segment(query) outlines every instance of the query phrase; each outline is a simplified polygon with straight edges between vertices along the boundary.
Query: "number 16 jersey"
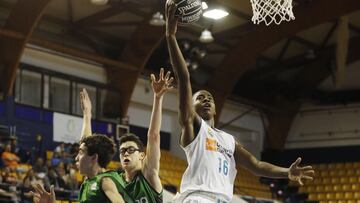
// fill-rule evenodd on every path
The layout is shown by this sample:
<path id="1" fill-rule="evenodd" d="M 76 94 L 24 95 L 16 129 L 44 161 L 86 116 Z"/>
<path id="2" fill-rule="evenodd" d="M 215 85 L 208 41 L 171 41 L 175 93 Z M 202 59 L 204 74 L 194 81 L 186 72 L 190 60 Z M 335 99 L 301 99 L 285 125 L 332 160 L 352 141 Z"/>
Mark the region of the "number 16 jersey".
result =
<path id="1" fill-rule="evenodd" d="M 234 160 L 235 140 L 233 136 L 223 131 L 211 128 L 204 120 L 201 120 L 201 127 L 196 137 L 190 144 L 183 148 L 187 158 L 188 166 L 182 178 L 180 193 L 188 194 L 192 192 L 199 191 L 209 192 L 223 196 L 229 201 L 232 199 L 234 182 L 237 173 L 235 159 Z"/>

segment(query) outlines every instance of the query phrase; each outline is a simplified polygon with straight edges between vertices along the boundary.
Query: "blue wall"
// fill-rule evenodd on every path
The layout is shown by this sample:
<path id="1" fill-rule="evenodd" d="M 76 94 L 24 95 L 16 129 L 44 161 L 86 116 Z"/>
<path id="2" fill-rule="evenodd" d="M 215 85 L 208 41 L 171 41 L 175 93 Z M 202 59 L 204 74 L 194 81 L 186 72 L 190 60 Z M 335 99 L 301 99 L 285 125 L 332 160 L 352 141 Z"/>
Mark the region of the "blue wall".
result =
<path id="1" fill-rule="evenodd" d="M 43 152 L 46 150 L 53 150 L 58 144 L 57 142 L 53 142 L 53 112 L 46 110 L 30 106 L 19 104 L 14 103 L 14 99 L 10 97 L 4 101 L 0 101 L 0 125 L 12 126 L 16 126 L 16 135 L 18 139 L 18 143 L 20 147 L 29 150 L 34 147 L 38 148 L 41 147 L 41 151 Z M 92 121 L 92 127 L 93 131 L 98 133 L 105 134 L 112 136 L 112 135 L 107 133 L 108 122 L 96 121 Z M 38 135 L 42 135 L 42 142 L 40 147 L 36 139 Z M 112 125 L 113 133 L 115 133 L 115 123 L 109 123 Z"/>
<path id="2" fill-rule="evenodd" d="M 34 107 L 15 103 L 12 97 L 10 97 L 4 101 L 0 101 L 0 125 L 12 126 L 16 126 L 16 135 L 18 139 L 18 145 L 22 148 L 28 150 L 34 148 L 40 150 L 40 153 L 43 153 L 47 150 L 53 150 L 59 143 L 53 141 L 53 112 L 51 111 Z M 107 122 L 92 120 L 92 128 L 93 132 L 104 134 L 110 136 L 114 136 L 116 132 L 116 124 Z M 146 144 L 147 129 L 145 128 L 134 126 L 130 126 L 130 131 L 138 135 L 145 144 Z M 169 150 L 170 148 L 170 134 L 168 133 L 161 132 L 161 148 Z M 40 134 L 42 137 L 42 142 L 37 142 L 36 138 Z M 108 134 L 108 124 L 112 125 L 112 132 Z"/>

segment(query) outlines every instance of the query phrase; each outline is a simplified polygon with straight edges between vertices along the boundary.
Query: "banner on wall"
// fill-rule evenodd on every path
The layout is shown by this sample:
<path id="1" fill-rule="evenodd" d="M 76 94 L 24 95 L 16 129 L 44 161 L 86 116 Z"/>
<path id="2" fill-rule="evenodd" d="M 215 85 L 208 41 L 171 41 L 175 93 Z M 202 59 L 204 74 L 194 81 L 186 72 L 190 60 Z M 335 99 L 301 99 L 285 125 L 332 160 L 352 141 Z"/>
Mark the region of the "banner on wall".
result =
<path id="1" fill-rule="evenodd" d="M 59 113 L 54 112 L 53 119 L 53 141 L 60 142 L 70 143 L 79 142 L 79 141 L 81 137 L 82 122 L 82 118 L 77 117 Z"/>

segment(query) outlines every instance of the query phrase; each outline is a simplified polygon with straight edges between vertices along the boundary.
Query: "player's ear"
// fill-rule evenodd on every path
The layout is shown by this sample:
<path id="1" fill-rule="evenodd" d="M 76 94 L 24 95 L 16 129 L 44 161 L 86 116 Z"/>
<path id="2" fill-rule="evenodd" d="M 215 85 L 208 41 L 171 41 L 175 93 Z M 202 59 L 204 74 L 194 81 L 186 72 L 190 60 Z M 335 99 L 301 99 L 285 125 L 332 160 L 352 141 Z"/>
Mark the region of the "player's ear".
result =
<path id="1" fill-rule="evenodd" d="M 140 152 L 141 159 L 142 161 L 145 157 L 145 152 Z"/>

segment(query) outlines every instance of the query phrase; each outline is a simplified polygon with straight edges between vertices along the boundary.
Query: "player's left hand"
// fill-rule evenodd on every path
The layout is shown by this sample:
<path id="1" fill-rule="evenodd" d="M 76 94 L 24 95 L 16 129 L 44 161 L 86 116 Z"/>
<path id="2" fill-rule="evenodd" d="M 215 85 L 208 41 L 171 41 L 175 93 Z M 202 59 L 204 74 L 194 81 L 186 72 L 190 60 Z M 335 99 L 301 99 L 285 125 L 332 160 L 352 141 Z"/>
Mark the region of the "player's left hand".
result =
<path id="1" fill-rule="evenodd" d="M 165 76 L 164 75 L 164 70 L 162 67 L 159 74 L 159 79 L 157 80 L 154 74 L 151 74 L 151 83 L 152 89 L 154 93 L 157 97 L 162 97 L 164 93 L 165 93 L 170 90 L 173 89 L 172 82 L 174 78 L 172 77 L 170 77 L 170 71 L 167 72 Z"/>
<path id="2" fill-rule="evenodd" d="M 85 88 L 83 88 L 81 92 L 80 90 L 80 100 L 81 108 L 83 112 L 83 115 L 90 116 L 91 116 L 92 106 L 90 98 Z"/>
<path id="3" fill-rule="evenodd" d="M 300 167 L 299 165 L 301 161 L 301 160 L 300 156 L 294 163 L 293 162 L 289 168 L 288 177 L 291 181 L 295 181 L 297 182 L 301 185 L 303 185 L 303 179 L 308 180 L 313 180 L 314 172 L 315 172 L 312 167 L 313 166 L 308 166 Z"/>

